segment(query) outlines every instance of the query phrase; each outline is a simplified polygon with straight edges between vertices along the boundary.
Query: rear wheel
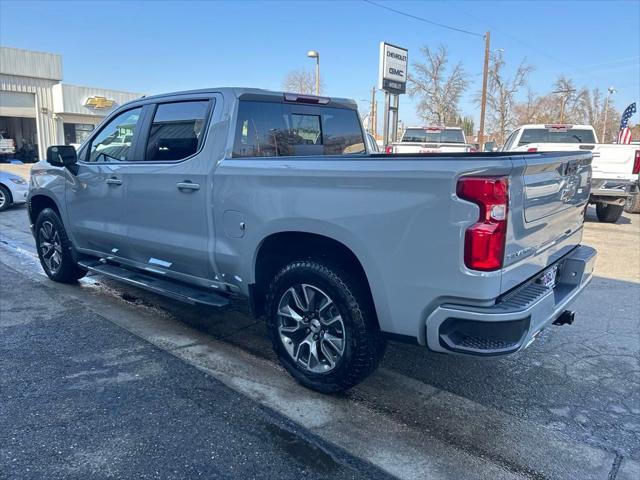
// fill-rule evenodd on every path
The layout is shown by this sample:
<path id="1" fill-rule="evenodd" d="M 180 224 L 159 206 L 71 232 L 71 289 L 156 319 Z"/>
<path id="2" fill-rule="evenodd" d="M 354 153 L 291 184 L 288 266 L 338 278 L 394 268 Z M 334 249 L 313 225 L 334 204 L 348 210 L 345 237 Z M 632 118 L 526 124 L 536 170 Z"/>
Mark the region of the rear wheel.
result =
<path id="1" fill-rule="evenodd" d="M 71 251 L 72 246 L 67 236 L 63 225 L 57 213 L 52 209 L 46 208 L 38 215 L 35 226 L 35 236 L 38 255 L 42 266 L 45 272 L 50 279 L 61 283 L 74 283 L 79 279 L 86 275 L 87 271 L 78 266 L 74 260 Z"/>
<path id="2" fill-rule="evenodd" d="M 324 261 L 300 260 L 286 265 L 275 277 L 271 283 L 267 300 L 269 332 L 278 358 L 290 374 L 299 382 L 309 388 L 325 393 L 344 391 L 359 383 L 376 368 L 384 353 L 384 343 L 379 330 L 369 296 L 360 281 L 338 267 Z"/>
<path id="3" fill-rule="evenodd" d="M 624 211 L 631 213 L 640 213 L 640 192 L 635 193 L 635 194 L 628 196 L 625 204 Z"/>
<path id="4" fill-rule="evenodd" d="M 1 185 L 0 186 L 0 211 L 4 211 L 8 209 L 11 205 L 12 203 L 12 198 L 11 193 L 5 186 Z"/>
<path id="5" fill-rule="evenodd" d="M 623 212 L 623 206 L 619 205 L 605 204 L 600 202 L 596 204 L 596 211 L 597 217 L 600 222 L 607 223 L 614 223 L 618 221 L 621 216 Z"/>

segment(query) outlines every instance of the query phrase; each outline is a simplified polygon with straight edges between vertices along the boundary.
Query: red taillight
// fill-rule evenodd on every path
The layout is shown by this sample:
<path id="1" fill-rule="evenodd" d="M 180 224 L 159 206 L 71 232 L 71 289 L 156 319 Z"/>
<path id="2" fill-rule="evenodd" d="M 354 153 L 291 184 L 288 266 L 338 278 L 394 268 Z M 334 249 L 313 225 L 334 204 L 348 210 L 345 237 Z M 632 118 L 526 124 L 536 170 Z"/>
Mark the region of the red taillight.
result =
<path id="1" fill-rule="evenodd" d="M 635 153 L 633 168 L 632 173 L 635 174 L 640 174 L 640 150 L 636 150 Z"/>
<path id="2" fill-rule="evenodd" d="M 527 149 L 527 152 L 534 153 L 532 152 L 536 152 L 539 150 L 535 147 L 532 147 Z"/>
<path id="3" fill-rule="evenodd" d="M 391 154 L 395 153 L 393 151 L 393 146 L 389 145 L 385 148 L 385 153 L 387 154 Z"/>
<path id="4" fill-rule="evenodd" d="M 467 229 L 465 235 L 465 265 L 470 269 L 486 271 L 499 270 L 503 266 L 507 224 L 508 190 L 508 177 L 463 177 L 457 183 L 457 195 L 461 198 L 477 204 L 480 210 L 478 222 Z"/>

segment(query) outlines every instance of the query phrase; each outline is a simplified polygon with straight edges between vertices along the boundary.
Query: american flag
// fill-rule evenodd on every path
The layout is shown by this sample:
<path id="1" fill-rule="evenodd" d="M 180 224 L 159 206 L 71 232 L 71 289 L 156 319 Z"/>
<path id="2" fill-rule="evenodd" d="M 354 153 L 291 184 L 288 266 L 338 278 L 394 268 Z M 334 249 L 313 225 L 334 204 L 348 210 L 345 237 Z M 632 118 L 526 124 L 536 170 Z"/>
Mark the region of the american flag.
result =
<path id="1" fill-rule="evenodd" d="M 630 144 L 631 140 L 631 133 L 630 129 L 628 125 L 628 121 L 636 111 L 636 103 L 634 102 L 625 109 L 622 116 L 621 120 L 620 129 L 617 142 L 619 144 Z"/>

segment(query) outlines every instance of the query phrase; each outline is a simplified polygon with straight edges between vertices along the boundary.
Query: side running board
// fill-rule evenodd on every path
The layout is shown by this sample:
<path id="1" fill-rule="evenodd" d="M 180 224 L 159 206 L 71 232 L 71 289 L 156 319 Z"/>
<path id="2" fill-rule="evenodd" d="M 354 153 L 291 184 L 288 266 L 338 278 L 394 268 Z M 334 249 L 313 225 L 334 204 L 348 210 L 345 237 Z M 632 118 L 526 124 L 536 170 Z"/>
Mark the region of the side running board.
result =
<path id="1" fill-rule="evenodd" d="M 84 260 L 77 263 L 88 270 L 147 290 L 191 304 L 201 304 L 216 307 L 221 307 L 225 306 L 229 303 L 229 299 L 219 294 L 168 279 L 158 278 L 139 271 L 135 271 L 111 264 L 103 263 L 97 260 Z"/>

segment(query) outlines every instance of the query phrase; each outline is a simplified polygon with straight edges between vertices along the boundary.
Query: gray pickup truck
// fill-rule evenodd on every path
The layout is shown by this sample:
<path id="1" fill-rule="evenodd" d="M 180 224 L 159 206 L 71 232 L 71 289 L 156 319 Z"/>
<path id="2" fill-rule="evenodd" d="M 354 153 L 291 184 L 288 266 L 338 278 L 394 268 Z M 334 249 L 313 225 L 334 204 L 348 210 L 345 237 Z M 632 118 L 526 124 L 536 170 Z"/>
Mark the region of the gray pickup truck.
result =
<path id="1" fill-rule="evenodd" d="M 42 266 L 52 281 L 74 282 L 90 271 L 188 302 L 223 308 L 233 297 L 248 299 L 255 316 L 265 318 L 279 360 L 299 382 L 320 392 L 348 390 L 374 370 L 383 355 L 386 338 L 410 341 L 436 352 L 488 356 L 513 353 L 526 347 L 548 325 L 573 322 L 573 312 L 567 308 L 592 278 L 596 251 L 582 244 L 583 216 L 589 196 L 591 152 L 533 153 L 370 154 L 367 150 L 365 136 L 354 101 L 225 87 L 142 98 L 116 109 L 78 149 L 55 145 L 32 170 L 28 210 Z"/>

